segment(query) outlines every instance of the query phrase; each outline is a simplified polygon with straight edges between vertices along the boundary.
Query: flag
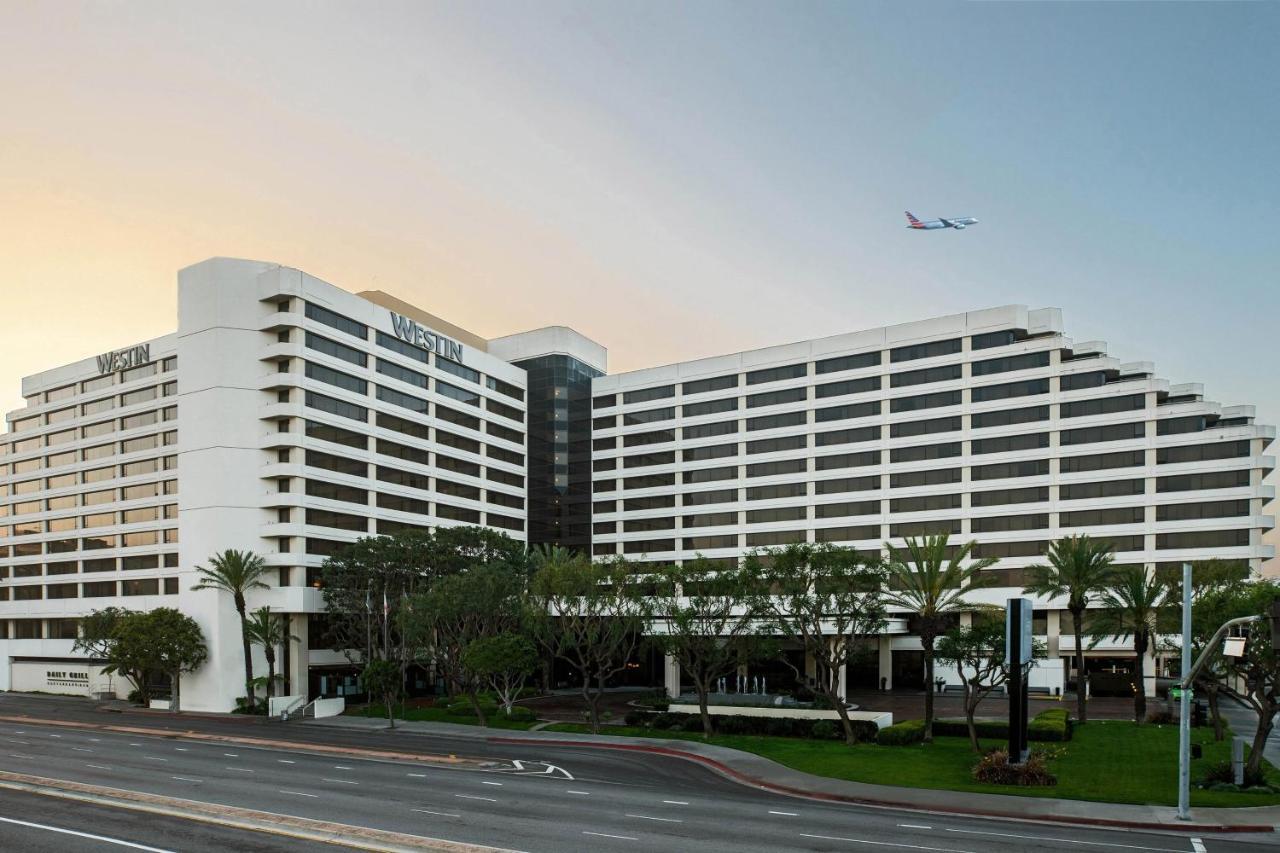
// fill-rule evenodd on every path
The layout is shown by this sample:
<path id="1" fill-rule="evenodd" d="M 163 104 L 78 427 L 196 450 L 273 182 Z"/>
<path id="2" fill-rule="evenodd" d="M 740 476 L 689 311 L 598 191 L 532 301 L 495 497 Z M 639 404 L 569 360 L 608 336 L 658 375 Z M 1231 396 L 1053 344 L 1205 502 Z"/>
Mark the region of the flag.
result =
<path id="1" fill-rule="evenodd" d="M 371 599 L 370 597 L 371 591 L 368 587 L 366 590 L 366 603 L 365 601 L 366 608 L 366 612 L 371 612 Z"/>
<path id="2" fill-rule="evenodd" d="M 389 605 L 387 597 L 385 588 L 384 587 L 383 600 L 383 608 L 384 618 L 389 615 Z"/>

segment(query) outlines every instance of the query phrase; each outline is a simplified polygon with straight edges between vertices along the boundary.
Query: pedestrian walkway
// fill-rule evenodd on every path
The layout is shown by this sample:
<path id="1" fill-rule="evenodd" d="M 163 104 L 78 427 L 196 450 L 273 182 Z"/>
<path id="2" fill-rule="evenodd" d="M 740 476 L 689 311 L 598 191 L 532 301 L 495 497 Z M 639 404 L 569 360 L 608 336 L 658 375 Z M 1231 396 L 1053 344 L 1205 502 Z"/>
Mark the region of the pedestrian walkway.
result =
<path id="1" fill-rule="evenodd" d="M 446 723 L 406 721 L 397 723 L 397 730 L 410 735 L 437 735 L 495 743 L 538 744 L 644 751 L 692 760 L 743 783 L 781 793 L 837 801 L 949 813 L 1106 826 L 1171 829 L 1206 832 L 1270 832 L 1280 823 L 1280 806 L 1248 808 L 1193 808 L 1191 824 L 1178 822 L 1174 806 L 1109 804 L 1085 801 L 896 787 L 834 779 L 801 772 L 754 754 L 698 741 L 549 732 L 500 730 Z M 301 725 L 371 730 L 387 728 L 385 722 L 377 719 L 345 716 L 306 721 Z"/>

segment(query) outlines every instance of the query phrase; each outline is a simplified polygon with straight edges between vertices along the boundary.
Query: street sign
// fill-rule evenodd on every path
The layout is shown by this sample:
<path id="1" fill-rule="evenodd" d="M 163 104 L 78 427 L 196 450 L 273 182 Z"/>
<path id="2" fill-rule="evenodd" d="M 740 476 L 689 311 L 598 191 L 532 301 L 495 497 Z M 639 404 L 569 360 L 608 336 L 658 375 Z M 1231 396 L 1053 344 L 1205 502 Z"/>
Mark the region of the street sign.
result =
<path id="1" fill-rule="evenodd" d="M 1032 602 L 1028 598 L 1009 599 L 1006 611 L 1005 654 L 1006 665 L 1026 664 L 1032 660 L 1033 620 Z M 1015 642 L 1019 642 L 1019 649 L 1013 650 L 1010 645 Z M 1017 626 L 1013 625 L 1013 618 L 1018 618 L 1021 623 Z M 1016 650 L 1017 656 L 1016 661 L 1013 657 Z"/>

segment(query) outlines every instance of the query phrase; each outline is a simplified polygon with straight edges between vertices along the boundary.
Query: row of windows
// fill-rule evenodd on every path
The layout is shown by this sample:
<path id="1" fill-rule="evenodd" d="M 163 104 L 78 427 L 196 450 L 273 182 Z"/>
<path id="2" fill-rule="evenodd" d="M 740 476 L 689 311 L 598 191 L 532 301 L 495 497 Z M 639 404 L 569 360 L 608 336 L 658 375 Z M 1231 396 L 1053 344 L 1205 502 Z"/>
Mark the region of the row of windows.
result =
<path id="1" fill-rule="evenodd" d="M 435 478 L 434 489 L 437 493 L 475 501 L 487 500 L 487 502 L 519 509 L 524 509 L 524 498 L 492 490 L 483 490 L 475 486 L 453 482 L 440 478 Z M 320 480 L 307 479 L 304 484 L 305 493 L 309 496 L 366 506 L 370 503 L 369 490 Z M 432 491 L 432 478 L 425 475 L 382 466 L 376 466 L 376 477 L 380 481 L 424 491 Z M 378 507 L 430 515 L 425 501 L 375 492 L 375 502 Z M 282 521 L 290 520 L 285 516 Z"/>
<path id="2" fill-rule="evenodd" d="M 164 456 L 90 469 L 49 478 L 36 479 L 9 484 L 0 484 L 0 497 L 7 492 L 15 497 L 50 489 L 57 489 L 77 485 L 100 483 L 117 478 L 127 478 L 176 469 L 177 456 Z M 70 495 L 57 498 L 47 498 L 46 508 L 50 510 L 64 509 L 76 506 L 76 495 Z M 12 510 L 15 515 L 41 511 L 37 505 L 41 502 L 28 500 L 13 504 Z M 5 515 L 5 505 L 0 504 L 0 515 Z M 100 497 L 95 503 L 105 502 Z"/>
<path id="3" fill-rule="evenodd" d="M 647 554 L 673 552 L 680 548 L 687 551 L 719 548 L 766 547 L 809 541 L 809 530 L 787 530 L 697 537 L 667 538 L 594 543 L 593 551 L 597 556 L 617 553 L 620 545 L 623 554 Z M 1249 530 L 1224 530 L 1156 534 L 1155 550 L 1175 550 L 1248 546 L 1250 537 Z M 1050 542 L 1041 540 L 1020 542 L 977 542 L 971 554 L 976 558 L 995 557 L 999 558 L 1043 556 Z M 812 542 L 880 541 L 882 528 L 878 525 L 814 528 Z M 948 522 L 920 522 L 890 526 L 890 538 L 946 532 L 956 532 Z M 1094 537 L 1111 545 L 1114 553 L 1145 551 L 1144 536 Z"/>
<path id="4" fill-rule="evenodd" d="M 77 583 L 19 585 L 10 587 L 0 587 L 0 601 L 22 601 L 152 595 L 178 595 L 178 577 L 163 578 L 145 578 Z M 17 622 L 37 622 L 40 620 L 13 620 Z"/>
<path id="5" fill-rule="evenodd" d="M 149 506 L 116 511 L 115 510 L 93 513 L 81 516 L 67 516 L 40 521 L 34 520 L 19 522 L 9 526 L 0 525 L 0 538 L 8 532 L 15 537 L 112 526 L 119 524 L 132 524 L 177 518 L 177 504 L 167 504 L 162 506 Z"/>
<path id="6" fill-rule="evenodd" d="M 178 442 L 176 430 L 88 447 L 64 455 L 70 457 L 77 457 L 80 462 L 96 461 L 118 455 L 126 455 L 173 446 Z M 8 484 L 0 483 L 0 496 L 6 494 L 21 495 L 48 489 L 64 488 L 82 482 L 95 482 L 105 478 L 101 469 L 95 469 L 94 479 L 86 479 L 90 471 L 72 472 L 48 477 L 14 481 Z M 15 470 L 11 476 L 20 476 L 26 470 Z"/>
<path id="7" fill-rule="evenodd" d="M 131 501 L 166 495 L 177 494 L 177 480 L 167 480 L 162 482 L 141 483 L 117 489 L 113 488 L 103 489 L 39 500 L 22 501 L 11 505 L 0 504 L 0 517 L 29 515 L 44 512 L 70 509 L 80 506 L 92 506 L 121 501 Z M 116 468 L 94 469 L 101 473 L 98 480 L 84 480 L 84 482 L 93 482 L 114 477 Z M 147 460 L 158 463 L 149 473 L 159 470 L 159 460 Z M 176 460 L 176 457 L 165 457 L 165 460 Z M 121 466 L 122 470 L 131 466 Z"/>
<path id="8" fill-rule="evenodd" d="M 163 421 L 174 420 L 177 415 L 175 406 L 169 406 L 162 409 L 142 412 L 116 419 L 108 419 L 81 427 L 53 431 L 12 442 L 6 447 L 13 456 L 67 444 L 82 439 L 90 439 L 120 431 L 136 429 Z M 169 383 L 163 386 L 153 386 L 124 396 L 143 395 L 138 399 L 130 401 L 127 405 L 156 399 L 157 394 L 162 390 L 166 397 L 176 393 L 176 383 Z M 83 414 L 91 414 L 111 408 L 109 404 L 93 412 L 87 411 Z M 106 402 L 111 403 L 114 398 L 108 398 Z"/>
<path id="9" fill-rule="evenodd" d="M 152 362 L 125 370 L 101 375 L 78 383 L 73 383 L 43 392 L 26 396 L 27 405 L 40 405 L 70 399 L 78 394 L 85 394 L 102 390 L 116 384 L 126 384 L 155 375 L 159 372 L 171 372 L 177 369 L 177 356 L 170 356 L 158 362 Z M 38 415 L 33 417 L 16 420 L 13 431 L 18 432 L 38 426 Z"/>
<path id="10" fill-rule="evenodd" d="M 112 535 L 101 535 L 79 538 L 72 538 L 5 545 L 0 545 L 0 558 L 15 557 L 38 556 L 42 554 L 56 554 L 124 547 L 137 547 L 161 544 L 176 544 L 178 540 L 178 532 L 175 528 L 161 531 L 156 530 L 142 531 Z"/>
<path id="11" fill-rule="evenodd" d="M 94 573 L 121 571 L 127 572 L 162 568 L 174 568 L 178 566 L 178 553 L 167 553 L 162 555 L 158 554 L 129 555 L 121 557 L 107 557 L 78 560 L 63 560 L 43 563 L 39 562 L 10 566 L 0 566 L 0 579 L 10 577 L 19 578 L 75 574 L 79 572 Z"/>

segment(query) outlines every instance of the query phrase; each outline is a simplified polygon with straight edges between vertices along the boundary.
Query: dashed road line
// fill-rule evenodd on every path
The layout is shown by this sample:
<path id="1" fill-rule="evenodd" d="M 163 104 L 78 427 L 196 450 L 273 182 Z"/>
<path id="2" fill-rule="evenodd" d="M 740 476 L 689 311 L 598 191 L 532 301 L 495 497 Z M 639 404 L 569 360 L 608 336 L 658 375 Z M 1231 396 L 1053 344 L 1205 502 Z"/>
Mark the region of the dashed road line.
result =
<path id="1" fill-rule="evenodd" d="M 486 781 L 482 781 L 482 784 L 493 786 L 502 786 L 503 783 L 498 782 Z"/>
<path id="2" fill-rule="evenodd" d="M 639 819 L 662 822 L 675 823 L 683 823 L 682 819 L 667 818 L 628 813 L 624 815 L 629 818 Z"/>
<path id="3" fill-rule="evenodd" d="M 591 792 L 576 790 L 566 790 L 566 793 L 574 795 L 589 795 Z"/>
<path id="4" fill-rule="evenodd" d="M 166 758 L 157 757 L 151 756 L 143 756 L 144 760 L 150 760 L 163 762 L 167 762 L 169 760 Z"/>
<path id="5" fill-rule="evenodd" d="M 239 772 L 252 773 L 257 772 L 252 769 L 245 768 L 229 767 L 230 766 L 222 768 L 231 771 Z"/>
<path id="6" fill-rule="evenodd" d="M 93 752 L 92 748 L 78 747 L 72 747 L 72 750 L 76 751 L 80 751 Z"/>
<path id="7" fill-rule="evenodd" d="M 663 800 L 662 802 L 665 804 L 680 805 L 689 805 L 688 801 Z"/>
<path id="8" fill-rule="evenodd" d="M 443 812 L 426 809 L 413 808 L 411 811 L 429 814 L 431 815 L 455 818 L 460 818 L 461 814 Z"/>
<path id="9" fill-rule="evenodd" d="M 171 776 L 171 778 L 176 780 L 189 782 L 193 782 L 198 783 L 204 781 L 201 779 L 189 777 L 175 776 Z"/>
<path id="10" fill-rule="evenodd" d="M 625 840 L 636 841 L 639 839 L 635 837 L 589 831 L 583 831 L 583 834 L 592 836 L 610 838 L 620 840 Z"/>
<path id="11" fill-rule="evenodd" d="M 903 828 L 907 828 L 925 830 L 930 830 L 933 828 L 931 826 L 911 824 L 899 824 L 896 826 Z"/>
<path id="12" fill-rule="evenodd" d="M 784 811 L 769 810 L 768 814 L 783 816 L 798 816 L 798 814 L 796 813 Z"/>
<path id="13" fill-rule="evenodd" d="M 333 769 L 348 771 L 353 769 L 352 767 L 346 766 L 334 765 Z"/>
<path id="14" fill-rule="evenodd" d="M 10 753 L 10 756 L 13 757 L 23 759 L 35 759 L 36 756 L 24 754 L 16 753 Z"/>
<path id="15" fill-rule="evenodd" d="M 278 763 L 289 764 L 295 764 L 296 762 L 292 760 L 277 759 Z"/>
<path id="16" fill-rule="evenodd" d="M 497 802 L 497 800 L 493 798 L 472 795 L 460 794 L 454 794 L 455 797 L 459 798 L 492 802 Z"/>
<path id="17" fill-rule="evenodd" d="M 108 766 L 93 764 L 88 764 L 88 762 L 85 766 L 90 768 L 106 770 L 111 770 L 112 768 Z"/>
<path id="18" fill-rule="evenodd" d="M 279 790 L 278 793 L 289 795 L 293 795 L 306 797 L 313 798 L 318 798 L 319 795 L 301 792 L 284 790 Z"/>
<path id="19" fill-rule="evenodd" d="M 227 753 L 222 754 L 226 757 L 230 757 L 237 758 L 240 756 L 237 754 Z"/>
<path id="20" fill-rule="evenodd" d="M 322 781 L 330 782 L 335 783 L 353 785 L 359 785 L 360 783 L 355 781 L 349 780 L 336 779 L 326 778 L 322 778 Z"/>
<path id="21" fill-rule="evenodd" d="M 873 841 L 871 840 L 801 833 L 800 837 L 831 841 L 840 841 L 873 846 L 903 848 L 924 851 L 931 851 L 931 853 L 973 853 L 973 851 L 965 851 L 954 848 L 944 848 L 909 844 L 898 842 Z"/>
<path id="22" fill-rule="evenodd" d="M 414 778 L 426 778 L 426 774 L 414 773 L 407 773 L 406 776 Z"/>
<path id="23" fill-rule="evenodd" d="M 1082 840 L 1045 836 L 1037 836 L 951 828 L 947 828 L 945 831 L 958 834 L 977 835 L 1038 841 L 1101 847 L 1105 847 L 1144 851 L 1152 853 L 1185 853 L 1174 848 L 1162 848 L 1107 842 Z"/>
<path id="24" fill-rule="evenodd" d="M 74 836 L 123 847 L 155 853 L 174 853 L 172 851 L 109 837 L 31 822 L 4 817 L 0 817 L 0 821 L 8 824 L 28 827 L 56 833 Z"/>

